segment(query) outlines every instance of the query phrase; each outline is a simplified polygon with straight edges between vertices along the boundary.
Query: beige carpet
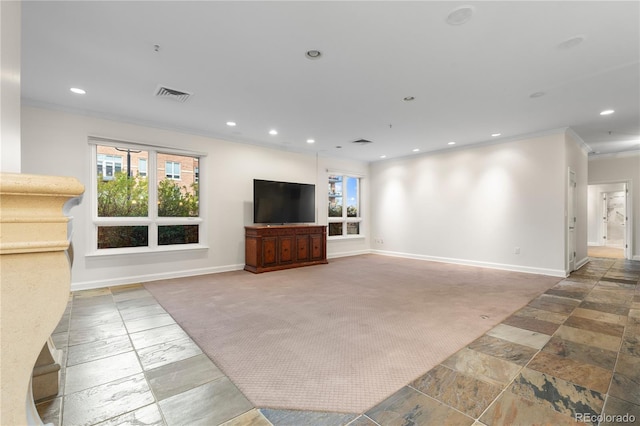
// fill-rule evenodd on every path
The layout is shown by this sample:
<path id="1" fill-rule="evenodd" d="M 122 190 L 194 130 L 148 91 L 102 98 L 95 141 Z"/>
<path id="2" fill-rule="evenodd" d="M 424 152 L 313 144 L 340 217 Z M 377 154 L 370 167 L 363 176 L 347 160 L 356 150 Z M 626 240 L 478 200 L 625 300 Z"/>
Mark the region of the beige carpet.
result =
<path id="1" fill-rule="evenodd" d="M 257 407 L 299 409 L 359 413 L 375 404 L 430 369 L 559 281 L 551 277 L 373 255 L 364 255 L 332 260 L 328 264 L 255 275 L 242 271 L 160 281 L 144 285 L 206 353 Z"/>

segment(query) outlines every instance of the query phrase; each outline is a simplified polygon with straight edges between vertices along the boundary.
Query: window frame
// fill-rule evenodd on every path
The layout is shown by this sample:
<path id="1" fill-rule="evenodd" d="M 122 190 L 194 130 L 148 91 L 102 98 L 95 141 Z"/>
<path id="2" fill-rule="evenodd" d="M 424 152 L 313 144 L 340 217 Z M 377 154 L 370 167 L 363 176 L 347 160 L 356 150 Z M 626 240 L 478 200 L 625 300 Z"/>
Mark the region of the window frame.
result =
<path id="1" fill-rule="evenodd" d="M 139 176 L 147 178 L 148 176 L 148 159 L 139 158 L 138 163 L 138 172 Z M 144 168 L 143 166 L 144 163 Z"/>
<path id="2" fill-rule="evenodd" d="M 122 156 L 114 155 L 108 155 L 100 154 L 104 157 L 99 162 L 96 154 L 96 166 L 95 170 L 98 170 L 98 165 L 100 165 L 102 172 L 103 180 L 107 181 L 109 180 L 113 180 L 116 173 L 118 173 L 118 164 L 121 172 L 123 165 L 123 161 Z M 111 175 L 106 174 L 107 169 L 110 164 L 111 168 Z M 116 161 L 117 158 L 120 161 Z"/>
<path id="3" fill-rule="evenodd" d="M 181 168 L 181 164 L 178 162 L 170 160 L 165 160 L 165 177 L 168 179 L 174 180 L 176 181 L 181 180 L 182 175 Z M 168 171 L 168 166 L 171 165 L 171 173 L 169 176 Z M 179 173 L 175 174 L 176 169 L 176 165 Z"/>
<path id="4" fill-rule="evenodd" d="M 208 249 L 205 216 L 205 193 L 202 183 L 202 174 L 200 177 L 198 198 L 199 202 L 199 217 L 159 217 L 157 208 L 158 192 L 157 173 L 158 175 L 157 158 L 158 154 L 172 154 L 185 156 L 198 157 L 199 174 L 205 169 L 206 154 L 204 153 L 134 142 L 95 137 L 89 137 L 91 177 L 91 187 L 89 191 L 91 198 L 91 229 L 88 233 L 89 243 L 86 256 L 97 256 L 120 255 L 136 253 L 152 253 L 174 251 L 184 251 Z M 148 151 L 147 174 L 144 178 L 148 180 L 148 201 L 149 205 L 147 217 L 98 217 L 97 186 L 98 182 L 97 167 L 97 145 Z M 147 226 L 149 246 L 140 247 L 130 247 L 98 249 L 98 226 Z M 199 225 L 198 243 L 186 244 L 160 245 L 158 241 L 158 227 L 168 225 Z"/>
<path id="5" fill-rule="evenodd" d="M 329 230 L 327 230 L 327 239 L 332 240 L 345 239 L 364 238 L 362 226 L 363 221 L 361 208 L 362 202 L 361 186 L 362 178 L 360 175 L 346 172 L 333 172 L 329 171 L 326 181 L 328 183 L 331 176 L 342 176 L 342 190 L 341 194 L 342 202 L 342 217 L 331 217 L 328 213 L 328 206 L 326 212 L 328 226 L 332 223 L 342 223 L 342 235 L 329 235 Z M 358 217 L 348 217 L 348 201 L 349 194 L 347 182 L 347 178 L 356 179 L 357 205 L 358 213 Z M 348 234 L 348 223 L 358 223 L 358 234 Z"/>

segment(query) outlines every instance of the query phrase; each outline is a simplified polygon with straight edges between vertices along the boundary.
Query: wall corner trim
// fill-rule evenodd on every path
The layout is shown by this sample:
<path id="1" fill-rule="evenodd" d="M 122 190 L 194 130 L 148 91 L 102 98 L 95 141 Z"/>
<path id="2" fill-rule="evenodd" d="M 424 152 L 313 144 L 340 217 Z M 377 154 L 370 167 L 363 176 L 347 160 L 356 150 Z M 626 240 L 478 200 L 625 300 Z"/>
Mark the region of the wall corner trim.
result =
<path id="1" fill-rule="evenodd" d="M 586 143 L 572 128 L 568 127 L 567 127 L 565 132 L 572 138 L 586 155 L 593 151 L 591 147 L 589 147 Z"/>
<path id="2" fill-rule="evenodd" d="M 575 270 L 578 270 L 589 262 L 591 260 L 587 257 L 584 258 L 579 261 L 577 263 L 576 261 Z"/>

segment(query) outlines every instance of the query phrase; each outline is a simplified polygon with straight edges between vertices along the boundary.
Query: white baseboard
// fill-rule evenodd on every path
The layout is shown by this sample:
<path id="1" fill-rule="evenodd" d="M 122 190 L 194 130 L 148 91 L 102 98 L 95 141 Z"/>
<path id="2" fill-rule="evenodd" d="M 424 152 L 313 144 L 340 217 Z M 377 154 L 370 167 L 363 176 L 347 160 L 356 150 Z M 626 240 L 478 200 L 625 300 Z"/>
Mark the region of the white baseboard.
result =
<path id="1" fill-rule="evenodd" d="M 241 270 L 244 268 L 244 264 L 238 264 L 236 265 L 228 265 L 208 268 L 204 268 L 189 270 L 184 270 L 153 274 L 148 274 L 110 279 L 79 282 L 71 282 L 71 291 L 78 291 L 112 287 L 123 285 L 142 283 L 160 280 L 217 273 Z M 370 254 L 371 250 L 359 250 L 346 252 L 332 253 L 328 256 L 329 259 L 366 254 Z"/>
<path id="2" fill-rule="evenodd" d="M 373 251 L 367 249 L 365 250 L 358 250 L 345 252 L 331 253 L 327 256 L 328 259 L 346 257 L 353 256 L 367 254 L 371 254 L 372 252 Z"/>
<path id="3" fill-rule="evenodd" d="M 244 264 L 239 265 L 228 265 L 216 267 L 187 270 L 174 271 L 170 272 L 154 274 L 149 274 L 111 279 L 80 282 L 71 282 L 71 291 L 77 291 L 86 290 L 132 284 L 142 283 L 159 280 L 201 275 L 241 270 L 244 268 Z"/>
<path id="4" fill-rule="evenodd" d="M 123 285 L 142 283 L 160 280 L 209 274 L 241 270 L 244 268 L 244 264 L 239 264 L 235 265 L 229 265 L 207 268 L 188 270 L 175 271 L 155 274 L 148 274 L 110 279 L 79 282 L 71 282 L 71 291 L 78 291 L 112 287 Z M 366 254 L 370 254 L 371 250 L 358 250 L 355 251 L 332 253 L 328 255 L 328 259 Z"/>
<path id="5" fill-rule="evenodd" d="M 559 277 L 567 277 L 566 271 L 559 270 L 504 264 L 452 258 L 447 258 L 407 253 L 378 250 L 357 250 L 345 252 L 332 253 L 328 255 L 328 259 L 368 254 L 375 254 L 412 259 L 481 267 Z M 159 280 L 226 272 L 244 269 L 244 264 L 237 264 L 206 268 L 176 271 L 154 274 L 149 274 L 111 279 L 79 282 L 72 282 L 70 291 L 78 291 L 132 284 L 141 283 Z M 589 258 L 584 258 L 576 264 L 576 270 L 588 262 Z M 634 256 L 633 260 L 640 260 L 640 256 Z"/>
<path id="6" fill-rule="evenodd" d="M 575 269 L 577 270 L 579 269 L 587 263 L 589 262 L 589 257 L 586 257 L 580 260 L 581 261 L 576 262 Z"/>
<path id="7" fill-rule="evenodd" d="M 486 268 L 519 272 L 544 275 L 565 278 L 567 275 L 564 270 L 559 270 L 543 268 L 531 267 L 517 265 L 501 264 L 488 262 L 451 258 L 447 258 L 423 255 L 377 250 L 371 250 L 372 253 L 395 257 L 399 257 L 411 259 L 432 261 L 462 265 L 482 267 Z"/>

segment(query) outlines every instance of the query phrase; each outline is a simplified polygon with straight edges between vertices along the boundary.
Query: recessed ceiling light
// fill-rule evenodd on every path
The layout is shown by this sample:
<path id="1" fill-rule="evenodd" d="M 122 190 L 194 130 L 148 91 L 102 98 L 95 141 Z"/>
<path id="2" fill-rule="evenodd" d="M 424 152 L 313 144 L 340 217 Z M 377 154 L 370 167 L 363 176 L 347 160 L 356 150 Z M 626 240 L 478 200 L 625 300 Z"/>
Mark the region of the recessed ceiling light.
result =
<path id="1" fill-rule="evenodd" d="M 491 134 L 492 137 L 496 137 L 501 136 L 501 133 L 495 133 Z"/>
<path id="2" fill-rule="evenodd" d="M 86 94 L 86 91 L 82 89 L 73 87 L 69 89 L 71 90 L 70 91 L 76 94 L 82 94 L 82 95 Z"/>
<path id="3" fill-rule="evenodd" d="M 449 144 L 447 145 L 454 145 L 457 143 L 453 141 L 451 141 L 447 143 Z"/>
<path id="4" fill-rule="evenodd" d="M 616 111 L 612 110 L 605 110 L 601 112 L 600 111 L 600 115 L 609 115 L 614 113 Z"/>
<path id="5" fill-rule="evenodd" d="M 272 135 L 276 135 L 278 134 L 277 130 L 273 129 L 269 131 L 269 134 Z"/>
<path id="6" fill-rule="evenodd" d="M 322 53 L 318 50 L 308 50 L 305 54 L 305 56 L 309 59 L 319 59 L 322 55 Z"/>
<path id="7" fill-rule="evenodd" d="M 226 122 L 226 125 L 230 127 L 234 127 L 236 126 L 236 122 L 231 121 L 227 121 L 229 122 Z"/>
<path id="8" fill-rule="evenodd" d="M 407 102 L 415 100 L 415 97 L 411 96 L 406 96 L 408 97 L 404 97 L 403 100 Z"/>
<path id="9" fill-rule="evenodd" d="M 541 97 L 545 95 L 545 92 L 541 91 L 537 91 L 539 92 L 535 92 L 529 95 L 530 98 L 537 98 Z"/>
<path id="10" fill-rule="evenodd" d="M 380 155 L 380 158 L 383 159 L 387 157 L 386 155 Z"/>
<path id="11" fill-rule="evenodd" d="M 421 150 L 419 148 L 415 148 L 414 150 L 413 148 L 413 152 L 418 152 Z"/>
<path id="12" fill-rule="evenodd" d="M 309 144 L 311 144 L 315 143 L 315 140 L 313 139 L 307 139 L 307 141 L 305 141 Z"/>
<path id="13" fill-rule="evenodd" d="M 473 15 L 474 9 L 472 6 L 462 6 L 457 8 L 452 11 L 447 15 L 446 22 L 450 25 L 461 25 L 469 21 Z"/>
<path id="14" fill-rule="evenodd" d="M 585 36 L 581 35 L 578 36 L 575 36 L 563 41 L 557 45 L 558 50 L 559 49 L 564 49 L 562 50 L 570 49 L 577 46 L 582 43 L 585 39 Z"/>

